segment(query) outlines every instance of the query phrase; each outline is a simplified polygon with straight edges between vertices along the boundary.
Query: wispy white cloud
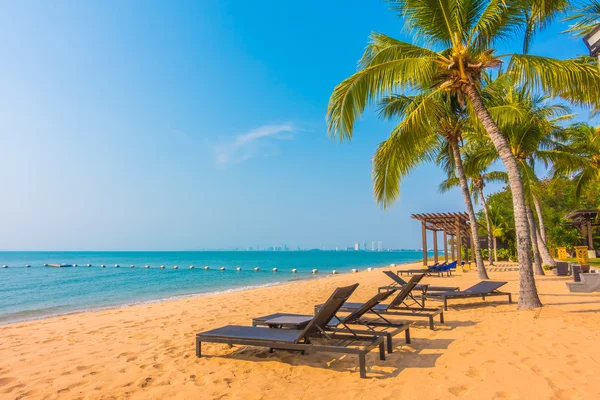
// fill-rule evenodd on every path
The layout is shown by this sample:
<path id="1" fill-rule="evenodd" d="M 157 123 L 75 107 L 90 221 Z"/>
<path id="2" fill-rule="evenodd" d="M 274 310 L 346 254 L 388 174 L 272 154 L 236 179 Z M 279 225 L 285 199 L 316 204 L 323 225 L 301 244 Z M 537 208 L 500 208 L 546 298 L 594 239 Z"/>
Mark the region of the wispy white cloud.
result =
<path id="1" fill-rule="evenodd" d="M 246 133 L 235 136 L 233 140 L 219 144 L 214 146 L 215 162 L 219 165 L 225 165 L 235 163 L 239 163 L 254 157 L 267 150 L 269 154 L 277 154 L 276 150 L 269 143 L 268 139 L 275 140 L 289 140 L 293 138 L 293 135 L 297 130 L 291 123 L 278 125 L 267 125 L 256 128 Z"/>

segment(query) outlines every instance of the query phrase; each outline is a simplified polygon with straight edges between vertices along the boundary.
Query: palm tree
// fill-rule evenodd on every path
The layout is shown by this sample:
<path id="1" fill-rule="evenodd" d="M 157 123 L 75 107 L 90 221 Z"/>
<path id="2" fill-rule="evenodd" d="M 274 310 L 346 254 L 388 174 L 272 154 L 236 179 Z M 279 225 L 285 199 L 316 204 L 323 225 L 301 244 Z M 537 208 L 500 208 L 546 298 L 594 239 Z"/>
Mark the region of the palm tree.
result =
<path id="1" fill-rule="evenodd" d="M 403 130 L 402 126 L 408 116 L 414 112 L 414 107 L 422 106 L 422 96 L 392 96 L 382 99 L 380 106 L 380 116 L 387 119 L 400 117 L 401 121 L 391 135 L 395 135 L 393 151 L 390 155 L 390 148 L 387 144 L 389 140 L 381 144 L 374 157 L 374 189 L 376 198 L 381 201 L 391 194 L 398 194 L 401 179 L 417 165 L 422 161 L 431 160 L 436 153 L 443 152 L 451 157 L 455 173 L 459 180 L 470 221 L 472 239 L 478 274 L 481 279 L 489 279 L 481 255 L 477 232 L 477 222 L 460 153 L 459 143 L 468 120 L 465 110 L 452 95 L 439 94 L 434 97 L 430 97 L 427 103 L 429 116 L 413 123 L 410 131 Z M 395 150 L 399 147 L 403 149 L 402 157 L 398 157 Z M 414 142 L 414 132 L 420 135 L 419 141 Z M 387 166 L 391 162 L 394 166 L 391 171 Z"/>
<path id="2" fill-rule="evenodd" d="M 523 12 L 528 9 L 532 10 L 532 22 L 542 23 L 549 10 L 541 6 L 552 2 L 537 0 L 526 1 L 520 0 L 399 0 L 390 2 L 403 19 L 405 26 L 421 45 L 404 42 L 379 33 L 374 33 L 360 63 L 360 70 L 336 86 L 330 99 L 327 116 L 329 134 L 342 140 L 351 139 L 355 121 L 369 103 L 396 93 L 420 93 L 419 102 L 379 148 L 384 148 L 389 161 L 379 163 L 380 174 L 389 174 L 391 178 L 400 176 L 402 165 L 397 161 L 408 154 L 400 145 L 399 136 L 432 115 L 428 106 L 433 96 L 449 91 L 461 101 L 468 99 L 470 108 L 487 132 L 507 170 L 513 200 L 520 273 L 520 293 L 518 307 L 524 309 L 541 306 L 532 272 L 527 215 L 524 198 L 524 190 L 517 162 L 506 139 L 484 104 L 480 91 L 481 77 L 486 71 L 500 66 L 507 57 L 510 61 L 507 71 L 519 82 L 536 87 L 554 96 L 560 96 L 578 104 L 598 105 L 600 101 L 600 75 L 590 57 L 566 60 L 519 54 L 500 56 L 494 51 L 494 45 L 524 28 Z M 386 207 L 399 195 L 387 185 L 382 189 L 387 193 L 378 199 Z M 411 140 L 418 142 L 419 132 L 411 132 Z"/>
<path id="3" fill-rule="evenodd" d="M 465 172 L 470 182 L 470 191 L 473 197 L 473 203 L 477 204 L 480 199 L 485 217 L 488 240 L 488 260 L 490 265 L 494 264 L 494 258 L 492 252 L 493 232 L 485 196 L 483 190 L 488 182 L 498 182 L 507 183 L 506 174 L 502 172 L 494 171 L 488 171 L 489 166 L 497 156 L 495 151 L 490 151 L 490 146 L 486 143 L 473 137 L 475 135 L 470 135 L 471 138 L 463 148 L 464 161 L 463 163 Z M 453 170 L 447 170 L 448 178 L 438 185 L 441 193 L 445 192 L 459 185 L 460 183 Z M 448 164 L 448 162 L 438 158 L 438 164 Z"/>
<path id="4" fill-rule="evenodd" d="M 490 221 L 492 231 L 493 239 L 494 258 L 495 262 L 498 262 L 497 249 L 497 238 L 499 238 L 505 242 L 507 235 L 512 232 L 509 222 L 505 218 L 505 214 L 496 208 L 491 206 L 488 209 L 488 214 Z"/>
<path id="5" fill-rule="evenodd" d="M 561 104 L 552 103 L 549 96 L 539 95 L 534 95 L 524 87 L 515 88 L 510 75 L 503 74 L 484 88 L 483 93 L 484 101 L 490 112 L 498 122 L 509 142 L 513 153 L 517 161 L 523 179 L 526 198 L 526 207 L 534 257 L 536 274 L 543 275 L 542 263 L 554 266 L 555 262 L 549 252 L 545 242 L 545 232 L 541 207 L 536 195 L 539 185 L 539 180 L 535 171 L 536 162 L 541 162 L 547 167 L 551 164 L 571 165 L 579 158 L 576 154 L 560 145 L 560 141 L 565 139 L 567 135 L 560 123 L 572 118 L 569 108 Z M 539 229 L 536 223 L 532 208 L 536 209 L 539 222 Z"/>

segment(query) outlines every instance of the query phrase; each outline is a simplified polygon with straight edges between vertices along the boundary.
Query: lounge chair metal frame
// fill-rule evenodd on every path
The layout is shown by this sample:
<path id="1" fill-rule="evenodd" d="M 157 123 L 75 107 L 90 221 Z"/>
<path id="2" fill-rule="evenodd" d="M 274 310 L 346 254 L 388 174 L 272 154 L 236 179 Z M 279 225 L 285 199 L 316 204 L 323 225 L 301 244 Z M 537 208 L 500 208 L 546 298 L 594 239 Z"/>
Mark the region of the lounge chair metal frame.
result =
<path id="1" fill-rule="evenodd" d="M 371 309 L 382 301 L 388 298 L 394 291 L 379 293 L 371 298 L 360 307 L 354 310 L 349 314 L 343 317 L 336 314 L 328 323 L 325 329 L 332 332 L 343 332 L 361 335 L 374 335 L 386 338 L 386 342 L 387 352 L 391 354 L 393 350 L 392 338 L 402 332 L 405 332 L 405 342 L 410 345 L 410 324 L 405 321 L 391 321 L 380 315 L 377 315 L 377 319 L 365 318 L 364 315 L 370 312 Z M 278 313 L 269 316 L 254 318 L 252 322 L 253 326 L 267 326 L 277 328 L 282 328 L 277 323 L 269 322 L 280 320 L 288 316 L 293 317 L 310 317 L 310 315 Z M 364 329 L 353 328 L 349 325 L 357 325 Z M 277 320 L 272 317 L 277 315 Z"/>
<path id="2" fill-rule="evenodd" d="M 395 282 L 391 285 L 378 287 L 378 292 L 401 289 L 408 283 L 402 279 L 399 275 L 395 274 L 391 271 L 384 271 L 382 272 Z M 440 291 L 458 291 L 460 287 L 442 286 L 435 286 L 427 284 L 417 284 L 413 290 L 420 290 L 424 294 L 429 292 Z"/>
<path id="3" fill-rule="evenodd" d="M 308 350 L 358 355 L 360 378 L 366 378 L 366 354 L 378 347 L 380 360 L 385 360 L 384 337 L 372 334 L 363 336 L 356 332 L 341 330 L 333 332 L 327 330 L 326 325 L 335 315 L 344 303 L 354 291 L 359 284 L 336 289 L 329 299 L 303 330 L 275 329 L 261 327 L 239 326 L 231 325 L 205 332 L 197 333 L 196 338 L 196 356 L 201 358 L 202 354 L 201 348 L 202 342 L 221 343 L 231 345 L 244 345 L 262 347 L 268 347 L 270 352 L 276 349 L 304 352 Z M 366 345 L 356 348 L 347 346 L 364 341 Z M 318 340 L 323 340 L 327 342 L 338 342 L 334 344 L 314 344 Z"/>
<path id="4" fill-rule="evenodd" d="M 419 300 L 411 294 L 412 291 L 424 276 L 426 274 L 421 274 L 412 276 L 405 286 L 401 289 L 394 299 L 388 304 L 378 304 L 370 307 L 369 312 L 377 316 L 382 319 L 386 319 L 382 316 L 396 316 L 410 318 L 427 318 L 429 321 L 429 328 L 435 331 L 434 318 L 439 315 L 440 319 L 440 323 L 444 323 L 443 309 L 441 307 L 435 308 L 426 308 L 424 302 Z M 345 303 L 340 309 L 341 312 L 351 312 L 365 305 L 364 303 Z M 315 305 L 315 313 L 319 308 L 323 305 Z M 394 288 L 393 292 L 398 291 Z"/>
<path id="5" fill-rule="evenodd" d="M 444 310 L 447 311 L 448 307 L 447 303 L 448 299 L 473 298 L 481 297 L 485 301 L 486 297 L 507 296 L 509 304 L 512 304 L 512 295 L 508 292 L 502 292 L 497 290 L 499 287 L 504 286 L 508 282 L 488 281 L 482 281 L 463 291 L 453 292 L 441 292 L 424 294 L 422 297 L 424 305 L 426 299 L 432 300 L 443 301 Z M 487 287 L 489 289 L 483 289 Z"/>

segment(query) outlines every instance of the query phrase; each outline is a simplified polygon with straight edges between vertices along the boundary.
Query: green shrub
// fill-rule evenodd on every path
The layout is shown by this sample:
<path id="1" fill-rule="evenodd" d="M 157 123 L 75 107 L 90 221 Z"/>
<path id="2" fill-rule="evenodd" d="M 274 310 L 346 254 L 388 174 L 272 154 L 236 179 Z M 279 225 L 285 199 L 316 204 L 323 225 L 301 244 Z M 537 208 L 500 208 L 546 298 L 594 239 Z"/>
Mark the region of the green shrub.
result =
<path id="1" fill-rule="evenodd" d="M 547 271 L 554 269 L 556 267 L 549 265 L 543 265 L 543 269 Z"/>

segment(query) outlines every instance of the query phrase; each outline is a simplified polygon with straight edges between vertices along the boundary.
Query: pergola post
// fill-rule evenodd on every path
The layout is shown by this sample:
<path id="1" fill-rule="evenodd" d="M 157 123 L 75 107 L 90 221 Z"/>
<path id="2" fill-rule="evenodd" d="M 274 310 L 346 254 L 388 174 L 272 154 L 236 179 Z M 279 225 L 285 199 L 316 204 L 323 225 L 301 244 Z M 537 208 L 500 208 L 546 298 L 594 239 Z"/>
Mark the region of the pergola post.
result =
<path id="1" fill-rule="evenodd" d="M 588 245 L 588 249 L 593 251 L 594 247 L 592 235 L 592 232 L 591 219 L 588 218 L 587 221 L 587 233 L 588 239 L 587 237 Z"/>
<path id="2" fill-rule="evenodd" d="M 426 233 L 427 231 L 426 226 L 426 222 L 422 220 L 422 236 L 423 256 L 423 265 L 427 267 L 427 261 L 427 237 Z"/>
<path id="3" fill-rule="evenodd" d="M 457 254 L 457 265 L 461 265 L 462 261 L 461 247 L 461 241 L 460 222 L 457 216 L 455 221 L 456 223 L 456 236 Z"/>
<path id="4" fill-rule="evenodd" d="M 438 262 L 438 253 L 437 230 L 434 229 L 432 232 L 433 232 L 433 240 L 434 258 L 434 263 L 437 264 Z"/>
<path id="5" fill-rule="evenodd" d="M 447 238 L 447 234 L 445 228 L 443 231 L 444 248 L 444 252 L 445 262 L 448 263 L 448 253 Z"/>

